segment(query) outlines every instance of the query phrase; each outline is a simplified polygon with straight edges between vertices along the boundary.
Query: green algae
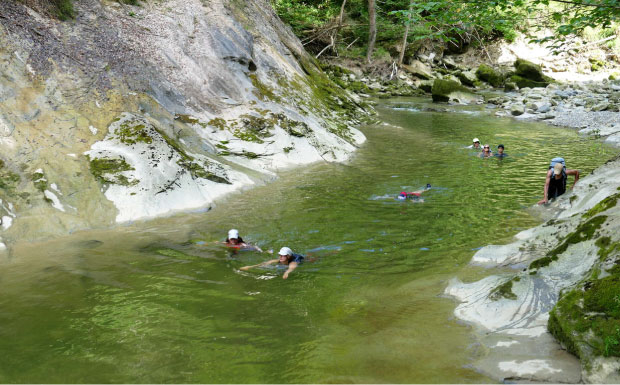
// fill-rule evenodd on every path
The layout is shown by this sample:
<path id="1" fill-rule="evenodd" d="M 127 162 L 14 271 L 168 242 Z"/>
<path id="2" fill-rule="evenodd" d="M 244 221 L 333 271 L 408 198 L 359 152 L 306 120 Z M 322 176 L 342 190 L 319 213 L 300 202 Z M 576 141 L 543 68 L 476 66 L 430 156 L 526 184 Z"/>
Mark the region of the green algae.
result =
<path id="1" fill-rule="evenodd" d="M 33 182 L 35 188 L 40 191 L 43 192 L 47 189 L 49 185 L 47 179 L 46 179 L 44 174 L 40 172 L 36 172 L 32 174 L 31 179 Z"/>
<path id="2" fill-rule="evenodd" d="M 0 158 L 0 189 L 13 193 L 21 179 L 20 175 L 11 171 L 5 168 L 5 163 Z"/>
<path id="3" fill-rule="evenodd" d="M 174 119 L 186 124 L 195 125 L 199 125 L 205 128 L 207 124 L 194 117 L 190 115 L 184 114 L 175 114 Z"/>
<path id="4" fill-rule="evenodd" d="M 602 200 L 589 210 L 581 216 L 584 218 L 590 218 L 596 215 L 616 206 L 617 202 L 620 197 L 620 193 L 616 193 L 616 194 L 609 196 Z"/>
<path id="5" fill-rule="evenodd" d="M 136 185 L 139 181 L 134 179 L 130 180 L 124 175 L 121 174 L 121 172 L 135 170 L 125 160 L 124 158 L 95 158 L 91 159 L 88 156 L 89 160 L 90 171 L 93 175 L 102 185 L 113 184 L 128 186 Z"/>
<path id="6" fill-rule="evenodd" d="M 126 121 L 119 126 L 115 131 L 115 133 L 118 137 L 119 141 L 123 143 L 128 145 L 132 145 L 138 143 L 143 143 L 150 144 L 153 142 L 153 138 L 149 134 L 146 129 L 146 125 L 139 121 Z"/>
<path id="7" fill-rule="evenodd" d="M 516 300 L 517 298 L 516 294 L 512 291 L 513 283 L 520 281 L 520 277 L 517 276 L 509 280 L 493 289 L 489 294 L 489 298 L 495 301 L 504 298 L 512 300 Z"/>
<path id="8" fill-rule="evenodd" d="M 212 126 L 220 130 L 224 130 L 228 128 L 227 125 L 226 120 L 225 120 L 222 118 L 214 118 L 208 122 L 208 125 Z"/>
<path id="9" fill-rule="evenodd" d="M 255 89 L 253 92 L 256 97 L 262 101 L 269 101 L 280 102 L 281 98 L 274 93 L 274 89 L 261 82 L 255 73 L 249 75 L 250 78 Z"/>
<path id="10" fill-rule="evenodd" d="M 595 233 L 607 219 L 607 216 L 597 216 L 579 225 L 576 230 L 565 237 L 560 245 L 548 252 L 546 256 L 533 261 L 529 265 L 528 269 L 532 270 L 547 266 L 552 262 L 558 260 L 560 254 L 564 253 L 570 245 L 576 244 L 593 238 Z"/>

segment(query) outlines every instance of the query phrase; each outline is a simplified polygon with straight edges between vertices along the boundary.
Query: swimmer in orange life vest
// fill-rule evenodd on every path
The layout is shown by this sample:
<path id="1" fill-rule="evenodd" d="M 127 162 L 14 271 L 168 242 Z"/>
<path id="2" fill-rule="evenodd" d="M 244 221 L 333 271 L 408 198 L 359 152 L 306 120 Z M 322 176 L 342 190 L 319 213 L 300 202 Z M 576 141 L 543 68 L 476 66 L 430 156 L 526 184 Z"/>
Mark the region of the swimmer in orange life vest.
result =
<path id="1" fill-rule="evenodd" d="M 257 246 L 245 243 L 239 235 L 239 231 L 235 229 L 230 229 L 226 241 L 224 242 L 226 246 L 230 248 L 250 250 L 255 250 L 260 252 L 264 251 Z"/>

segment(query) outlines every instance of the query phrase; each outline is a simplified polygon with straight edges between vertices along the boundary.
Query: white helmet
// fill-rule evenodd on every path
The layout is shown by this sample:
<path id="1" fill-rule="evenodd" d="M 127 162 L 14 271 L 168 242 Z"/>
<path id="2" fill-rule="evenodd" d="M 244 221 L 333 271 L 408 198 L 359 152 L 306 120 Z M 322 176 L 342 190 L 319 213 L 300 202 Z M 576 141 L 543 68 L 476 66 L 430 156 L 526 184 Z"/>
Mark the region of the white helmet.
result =
<path id="1" fill-rule="evenodd" d="M 293 255 L 293 251 L 290 248 L 286 247 L 282 247 L 279 252 L 278 254 L 281 255 Z"/>

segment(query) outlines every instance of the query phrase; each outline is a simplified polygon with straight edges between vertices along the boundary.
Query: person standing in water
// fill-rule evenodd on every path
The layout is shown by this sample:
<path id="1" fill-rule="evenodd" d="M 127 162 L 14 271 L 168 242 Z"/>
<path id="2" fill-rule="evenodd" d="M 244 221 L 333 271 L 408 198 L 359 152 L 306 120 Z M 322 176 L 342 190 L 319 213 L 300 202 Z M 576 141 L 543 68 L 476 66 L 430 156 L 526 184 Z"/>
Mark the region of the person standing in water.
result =
<path id="1" fill-rule="evenodd" d="M 503 157 L 509 156 L 508 155 L 504 153 L 504 146 L 503 144 L 499 144 L 497 148 L 497 153 L 494 154 L 494 156 L 500 158 L 505 158 Z"/>
<path id="2" fill-rule="evenodd" d="M 258 246 L 252 245 L 245 243 L 243 239 L 239 236 L 239 232 L 235 228 L 228 231 L 228 235 L 225 242 L 224 242 L 227 247 L 231 248 L 251 250 L 256 250 L 260 252 L 264 252 Z"/>
<path id="3" fill-rule="evenodd" d="M 282 247 L 279 252 L 279 258 L 266 261 L 256 265 L 246 266 L 239 268 L 243 271 L 246 271 L 252 268 L 266 266 L 274 264 L 280 264 L 288 266 L 287 270 L 284 273 L 282 278 L 287 279 L 290 273 L 298 267 L 298 265 L 305 259 L 302 255 L 293 253 L 291 249 L 287 247 Z"/>
<path id="4" fill-rule="evenodd" d="M 482 151 L 479 156 L 479 157 L 483 158 L 487 158 L 492 156 L 493 155 L 490 149 L 490 145 L 489 144 L 485 144 Z"/>
<path id="5" fill-rule="evenodd" d="M 480 141 L 478 138 L 474 138 L 473 140 L 473 144 L 465 148 L 469 148 L 477 150 L 481 150 L 481 146 Z"/>
<path id="6" fill-rule="evenodd" d="M 539 205 L 548 203 L 550 199 L 554 199 L 560 196 L 566 192 L 566 187 L 568 175 L 572 175 L 575 177 L 571 190 L 579 179 L 579 170 L 566 169 L 562 157 L 557 159 L 562 159 L 549 168 L 547 174 L 544 189 L 544 198 L 538 202 Z"/>

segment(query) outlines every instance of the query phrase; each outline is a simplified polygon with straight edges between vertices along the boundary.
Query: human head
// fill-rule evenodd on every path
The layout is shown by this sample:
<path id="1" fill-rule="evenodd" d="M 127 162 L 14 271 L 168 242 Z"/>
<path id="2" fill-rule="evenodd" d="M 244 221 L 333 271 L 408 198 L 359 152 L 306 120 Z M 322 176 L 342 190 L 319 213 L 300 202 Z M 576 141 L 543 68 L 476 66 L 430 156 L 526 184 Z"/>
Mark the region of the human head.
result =
<path id="1" fill-rule="evenodd" d="M 233 244 L 238 242 L 239 237 L 239 233 L 238 230 L 234 229 L 230 229 L 228 233 L 228 237 L 227 238 L 229 242 L 233 243 Z"/>
<path id="2" fill-rule="evenodd" d="M 554 174 L 556 178 L 560 178 L 562 174 L 563 170 L 563 164 L 558 162 L 554 166 Z"/>
<path id="3" fill-rule="evenodd" d="M 499 154 L 503 153 L 504 149 L 504 145 L 503 144 L 499 144 L 497 147 L 498 151 L 498 153 L 501 153 Z"/>
<path id="4" fill-rule="evenodd" d="M 480 146 L 480 140 L 478 138 L 474 138 L 473 141 L 473 147 L 475 148 L 479 148 Z"/>
<path id="5" fill-rule="evenodd" d="M 290 257 L 292 257 L 293 253 L 293 252 L 290 248 L 286 247 L 282 247 L 279 252 L 279 262 L 282 263 L 288 263 Z"/>
<path id="6" fill-rule="evenodd" d="M 490 146 L 489 144 L 485 144 L 483 148 L 484 153 L 485 152 L 489 152 L 490 150 Z"/>

